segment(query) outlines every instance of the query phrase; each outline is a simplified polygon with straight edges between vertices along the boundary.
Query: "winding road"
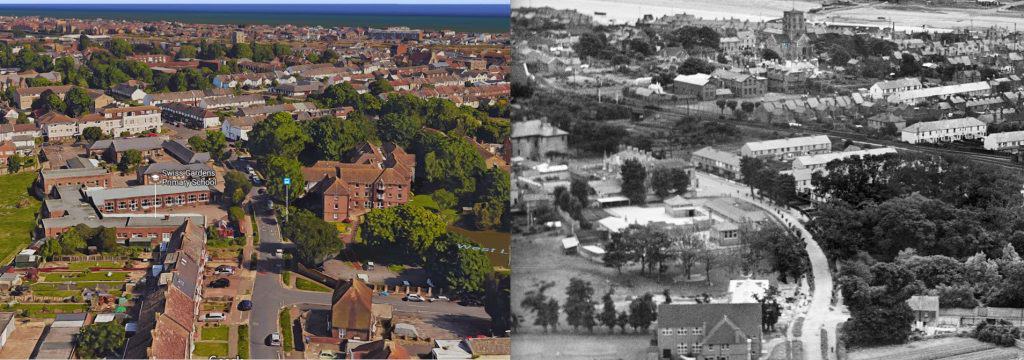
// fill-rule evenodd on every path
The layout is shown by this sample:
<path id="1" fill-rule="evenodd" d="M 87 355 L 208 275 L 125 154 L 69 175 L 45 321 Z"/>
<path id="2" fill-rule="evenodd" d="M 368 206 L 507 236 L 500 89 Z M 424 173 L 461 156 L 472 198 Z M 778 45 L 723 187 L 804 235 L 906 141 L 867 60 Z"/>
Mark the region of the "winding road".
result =
<path id="1" fill-rule="evenodd" d="M 812 360 L 824 359 L 821 349 L 820 329 L 825 328 L 828 334 L 828 348 L 833 349 L 836 344 L 836 326 L 849 317 L 831 306 L 833 282 L 827 259 L 823 251 L 800 220 L 802 215 L 790 209 L 784 209 L 749 197 L 749 188 L 742 184 L 707 174 L 698 172 L 696 175 L 702 195 L 716 195 L 739 196 L 770 213 L 777 219 L 798 232 L 806 244 L 806 248 L 814 277 L 814 289 L 807 309 L 800 339 L 804 348 L 805 359 Z M 836 359 L 835 353 L 830 351 L 826 358 L 830 360 Z"/>

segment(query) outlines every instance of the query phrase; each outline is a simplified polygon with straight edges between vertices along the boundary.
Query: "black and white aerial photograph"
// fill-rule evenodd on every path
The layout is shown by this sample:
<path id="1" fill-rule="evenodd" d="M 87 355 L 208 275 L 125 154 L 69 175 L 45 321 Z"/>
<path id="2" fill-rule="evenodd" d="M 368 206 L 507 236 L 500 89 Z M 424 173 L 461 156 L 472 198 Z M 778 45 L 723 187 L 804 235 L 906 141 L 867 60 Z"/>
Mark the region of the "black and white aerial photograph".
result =
<path id="1" fill-rule="evenodd" d="M 1024 358 L 1024 259 L 1024 79 L 1024 1 L 974 0 L 513 0 L 511 91 L 511 327 L 514 359 L 819 360 L 945 359 L 1004 360 Z"/>

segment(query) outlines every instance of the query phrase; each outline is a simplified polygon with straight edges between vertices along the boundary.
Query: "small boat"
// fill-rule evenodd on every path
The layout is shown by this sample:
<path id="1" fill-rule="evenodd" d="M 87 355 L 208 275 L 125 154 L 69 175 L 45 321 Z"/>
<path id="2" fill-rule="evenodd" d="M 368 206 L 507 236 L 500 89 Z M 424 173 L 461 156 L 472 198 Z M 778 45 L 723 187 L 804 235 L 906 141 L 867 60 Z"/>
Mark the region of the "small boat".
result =
<path id="1" fill-rule="evenodd" d="M 605 12 L 601 12 L 595 11 L 594 14 L 598 16 L 605 16 L 608 14 Z"/>

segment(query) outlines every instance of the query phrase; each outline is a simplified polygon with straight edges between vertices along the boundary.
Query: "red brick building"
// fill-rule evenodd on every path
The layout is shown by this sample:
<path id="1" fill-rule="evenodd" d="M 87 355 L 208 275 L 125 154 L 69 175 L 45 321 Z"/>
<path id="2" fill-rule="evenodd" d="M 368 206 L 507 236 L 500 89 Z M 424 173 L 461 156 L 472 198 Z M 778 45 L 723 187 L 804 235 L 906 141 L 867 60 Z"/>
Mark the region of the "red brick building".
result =
<path id="1" fill-rule="evenodd" d="M 182 207 L 209 204 L 212 197 L 212 190 L 207 186 L 142 185 L 128 188 L 100 189 L 88 190 L 84 194 L 91 199 L 92 203 L 101 214 L 142 213 L 148 212 L 155 208 Z"/>
<path id="2" fill-rule="evenodd" d="M 112 176 L 105 168 L 70 168 L 72 169 L 40 170 L 37 183 L 43 193 L 50 193 L 56 187 L 66 186 L 87 187 L 100 187 L 105 188 L 111 186 Z"/>
<path id="3" fill-rule="evenodd" d="M 375 208 L 386 208 L 407 203 L 412 195 L 411 186 L 415 172 L 415 156 L 407 153 L 395 144 L 386 144 L 379 147 L 365 142 L 346 154 L 345 162 L 329 161 L 319 161 L 311 167 L 303 169 L 304 177 L 312 186 L 310 193 L 321 198 L 322 216 L 325 221 L 356 221 L 364 214 Z"/>

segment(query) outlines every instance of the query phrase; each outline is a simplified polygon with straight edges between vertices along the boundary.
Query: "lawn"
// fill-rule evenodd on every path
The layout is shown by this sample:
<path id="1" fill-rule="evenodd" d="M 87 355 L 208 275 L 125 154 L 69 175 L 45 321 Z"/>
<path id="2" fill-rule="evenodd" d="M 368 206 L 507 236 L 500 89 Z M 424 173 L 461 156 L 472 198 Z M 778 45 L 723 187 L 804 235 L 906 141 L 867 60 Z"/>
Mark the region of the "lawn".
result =
<path id="1" fill-rule="evenodd" d="M 29 312 L 28 317 L 33 318 L 53 318 L 56 314 L 65 313 L 71 313 L 84 312 L 88 310 L 88 304 L 70 303 L 64 303 L 60 304 L 16 304 L 12 305 L 6 304 L 0 305 L 0 310 L 7 311 L 13 311 L 20 315 L 22 310 L 26 310 Z"/>
<path id="2" fill-rule="evenodd" d="M 41 280 L 42 282 L 72 282 L 95 281 L 104 282 L 123 281 L 128 278 L 129 272 L 109 272 L 111 276 L 107 276 L 109 271 L 97 271 L 95 272 L 81 272 L 75 273 L 57 272 L 45 274 Z"/>
<path id="3" fill-rule="evenodd" d="M 295 283 L 295 287 L 301 290 L 321 292 L 331 292 L 331 289 L 317 282 L 300 277 L 297 277 Z"/>
<path id="4" fill-rule="evenodd" d="M 874 360 L 891 359 L 926 360 L 948 358 L 964 358 L 973 357 L 973 353 L 981 353 L 998 347 L 994 344 L 981 342 L 972 338 L 949 337 L 911 342 L 905 344 L 897 345 L 857 349 L 848 353 L 848 358 L 852 360 Z M 987 355 L 978 358 L 986 359 Z"/>
<path id="5" fill-rule="evenodd" d="M 292 333 L 291 318 L 288 308 L 285 308 L 280 311 L 279 316 L 279 325 L 281 333 L 282 340 L 282 344 L 284 351 L 290 351 L 294 350 L 293 337 Z"/>
<path id="6" fill-rule="evenodd" d="M 286 270 L 284 271 L 283 271 L 281 275 L 282 277 L 282 282 L 287 286 L 291 286 L 291 272 Z"/>
<path id="7" fill-rule="evenodd" d="M 76 271 L 82 271 L 87 270 L 94 267 L 107 268 L 123 268 L 125 262 L 117 261 L 82 261 L 78 262 L 71 262 L 68 266 L 69 270 Z"/>
<path id="8" fill-rule="evenodd" d="M 30 195 L 28 191 L 36 177 L 35 171 L 16 174 L 0 176 L 0 184 L 5 185 L 0 188 L 0 258 L 4 264 L 10 262 L 17 253 L 31 242 L 31 233 L 35 226 L 36 214 L 40 207 L 40 202 Z"/>
<path id="9" fill-rule="evenodd" d="M 206 358 L 215 356 L 221 358 L 226 358 L 228 355 L 229 348 L 227 343 L 223 342 L 204 342 L 200 341 L 195 343 L 195 348 L 193 352 L 193 355 L 200 358 Z"/>
<path id="10" fill-rule="evenodd" d="M 95 288 L 100 285 L 106 285 L 108 289 L 119 289 L 123 286 L 123 281 L 108 282 L 94 281 L 80 281 L 76 282 L 72 281 L 74 288 L 79 290 L 89 288 Z M 33 284 L 29 287 L 34 290 L 40 290 L 44 291 L 51 290 L 59 290 L 58 285 L 64 282 L 55 282 L 53 283 L 39 283 Z"/>
<path id="11" fill-rule="evenodd" d="M 440 215 L 449 224 L 458 219 L 458 213 L 453 209 L 442 209 L 429 194 L 423 194 L 419 195 L 415 195 L 409 204 L 419 206 L 430 210 Z"/>
<path id="12" fill-rule="evenodd" d="M 209 327 L 202 327 L 201 334 L 201 339 L 205 341 L 227 341 L 229 337 L 228 333 L 230 329 L 227 325 L 216 325 Z"/>
<path id="13" fill-rule="evenodd" d="M 531 359 L 551 358 L 564 359 L 647 359 L 647 351 L 651 339 L 650 335 L 629 334 L 601 335 L 594 336 L 566 334 L 517 334 L 515 339 L 512 343 L 512 352 L 516 354 L 516 358 Z"/>
<path id="14" fill-rule="evenodd" d="M 250 342 L 248 325 L 241 325 L 237 327 L 238 335 L 237 346 L 238 358 L 245 359 L 249 358 L 250 353 L 249 348 Z"/>

